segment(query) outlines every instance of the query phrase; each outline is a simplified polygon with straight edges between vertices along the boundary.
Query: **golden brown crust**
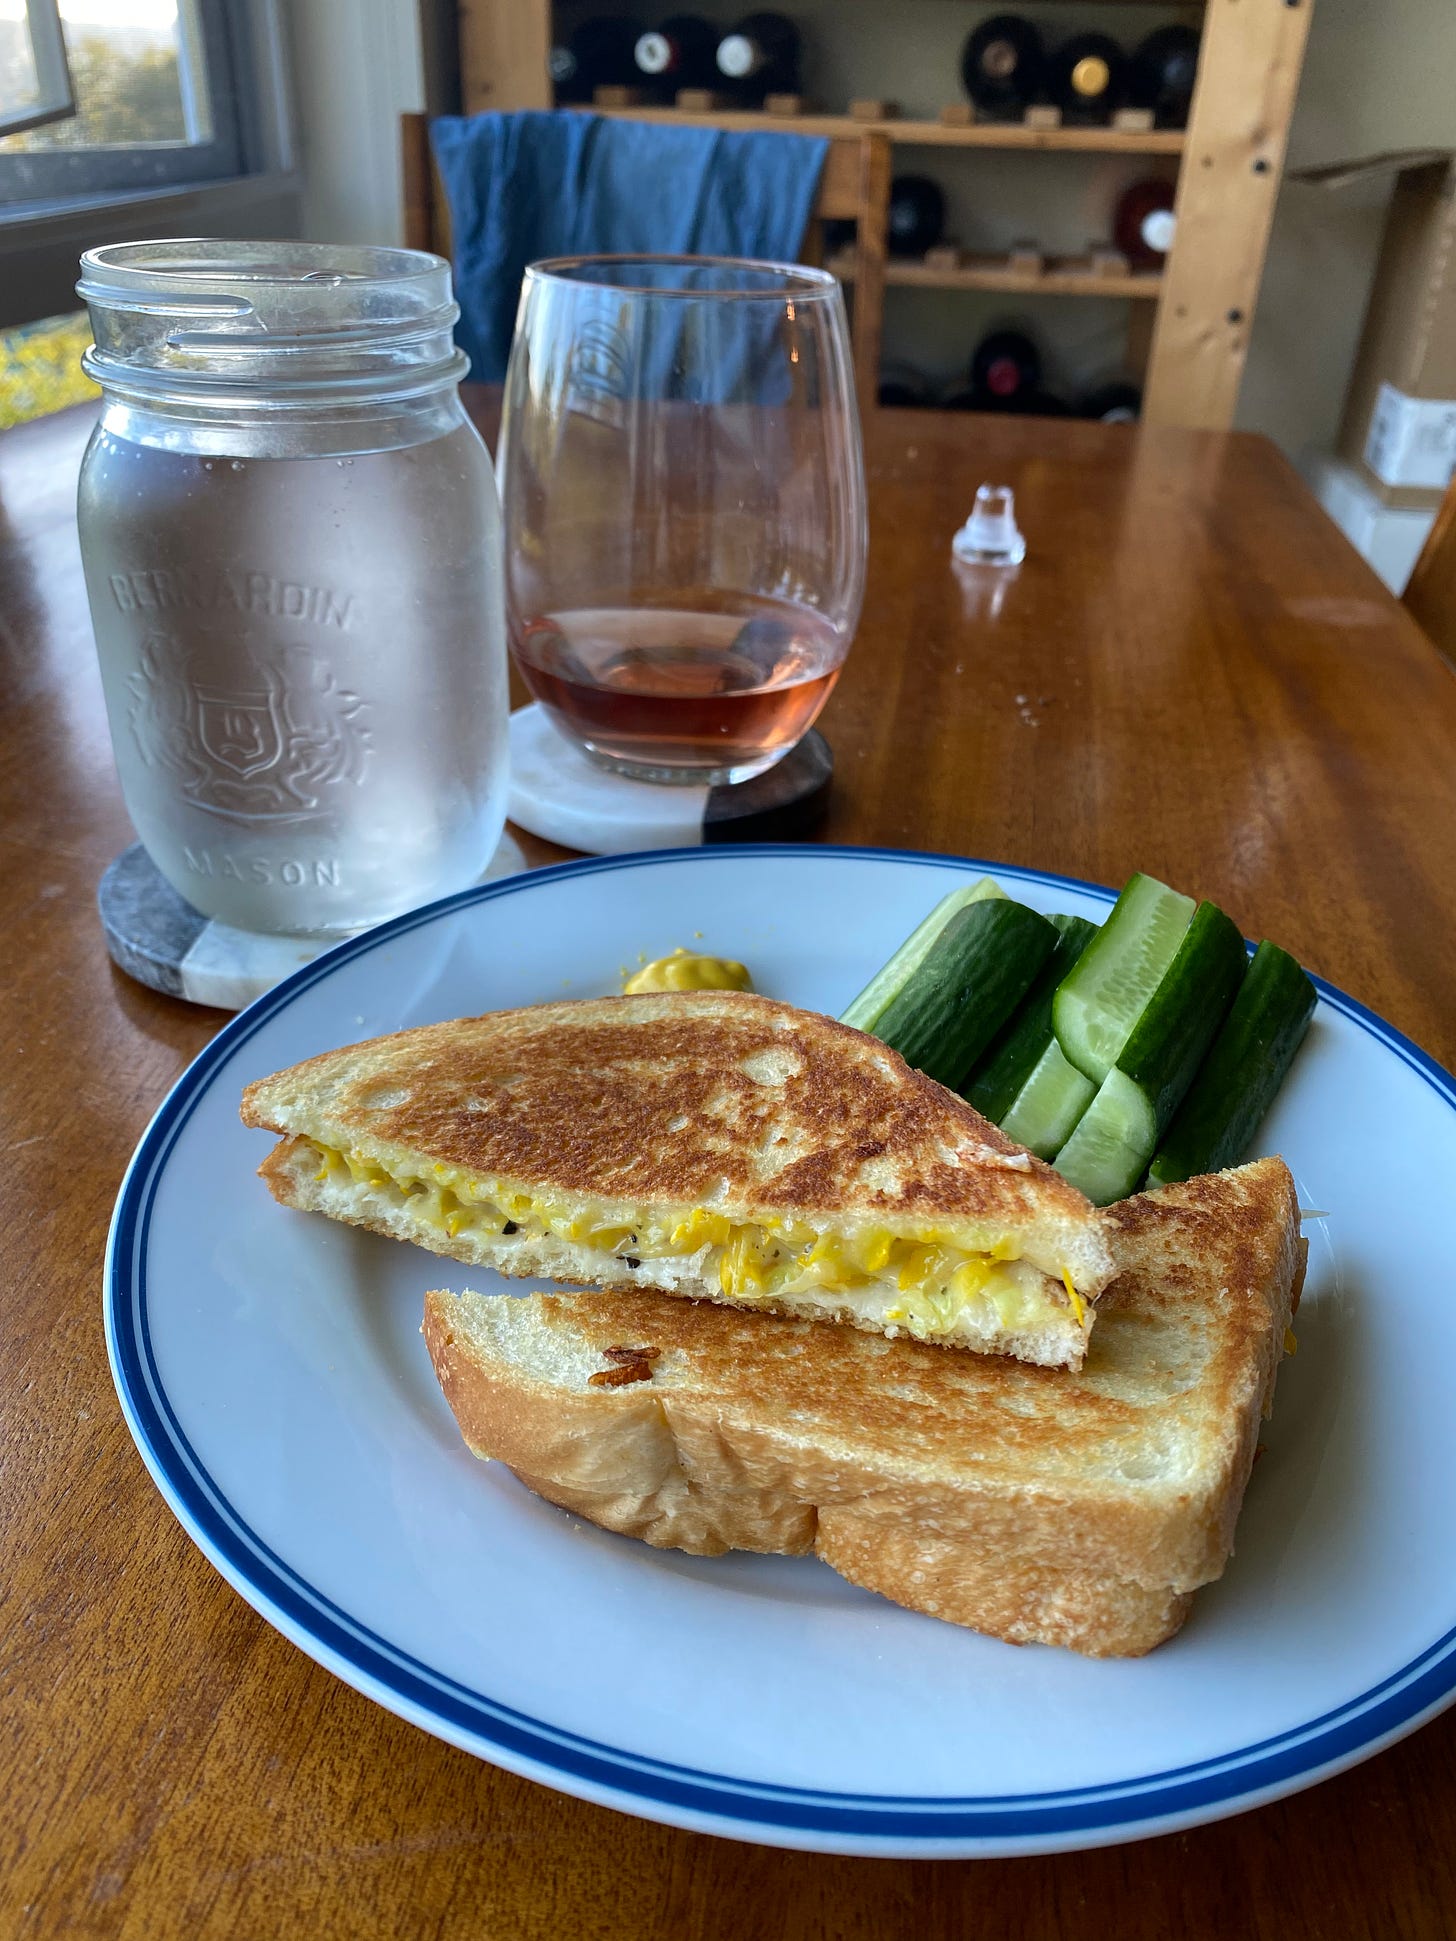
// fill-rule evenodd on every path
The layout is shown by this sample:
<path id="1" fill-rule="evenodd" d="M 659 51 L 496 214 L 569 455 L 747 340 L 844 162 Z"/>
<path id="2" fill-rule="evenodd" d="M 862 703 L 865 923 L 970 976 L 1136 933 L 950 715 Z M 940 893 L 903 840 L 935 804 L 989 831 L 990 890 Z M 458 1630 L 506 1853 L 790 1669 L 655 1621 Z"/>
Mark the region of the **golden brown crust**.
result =
<path id="1" fill-rule="evenodd" d="M 612 1530 L 656 1545 L 716 1556 L 731 1548 L 779 1554 L 803 1554 L 812 1548 L 816 1513 L 810 1503 L 796 1500 L 773 1465 L 757 1474 L 718 1433 L 711 1417 L 691 1410 L 669 1422 L 657 1379 L 616 1389 L 591 1388 L 585 1372 L 578 1392 L 551 1391 L 543 1396 L 518 1384 L 510 1371 L 481 1361 L 458 1330 L 451 1296 L 427 1294 L 423 1332 L 438 1379 L 469 1447 L 478 1454 L 498 1456 L 535 1492 Z M 665 1313 L 692 1312 L 687 1303 L 660 1302 Z"/>
<path id="2" fill-rule="evenodd" d="M 826 1017 L 746 993 L 698 992 L 548 1004 L 416 1029 L 322 1056 L 248 1086 L 241 1111 L 246 1124 L 343 1142 L 360 1134 L 478 1174 L 601 1199 L 695 1205 L 710 1199 L 725 1211 L 874 1212 L 1020 1223 L 1032 1211 L 1093 1228 L 1097 1219 L 1086 1200 L 1049 1167 L 1025 1154 L 962 1100 L 913 1070 L 880 1042 Z"/>
<path id="3" fill-rule="evenodd" d="M 1026 1561 L 1014 1555 L 926 1537 L 918 1532 L 828 1508 L 818 1513 L 815 1552 L 848 1580 L 911 1609 L 1014 1643 L 1050 1643 L 1096 1657 L 1142 1656 L 1179 1630 L 1191 1606 L 1193 1593 L 1140 1585 L 1117 1578 Z"/>
<path id="4" fill-rule="evenodd" d="M 819 1550 L 847 1575 L 906 1604 L 1007 1637 L 1044 1639 L 1092 1652 L 1146 1651 L 1183 1621 L 1189 1592 L 1223 1571 L 1302 1268 L 1293 1182 L 1281 1161 L 1270 1160 L 1125 1203 L 1114 1223 L 1120 1272 L 1079 1375 L 691 1304 L 589 1293 L 517 1301 L 431 1293 L 423 1329 L 443 1387 L 469 1446 L 503 1461 L 543 1494 L 614 1529 L 710 1555 L 723 1548 Z M 649 1380 L 612 1393 L 587 1386 L 607 1347 L 644 1336 L 658 1349 Z"/>

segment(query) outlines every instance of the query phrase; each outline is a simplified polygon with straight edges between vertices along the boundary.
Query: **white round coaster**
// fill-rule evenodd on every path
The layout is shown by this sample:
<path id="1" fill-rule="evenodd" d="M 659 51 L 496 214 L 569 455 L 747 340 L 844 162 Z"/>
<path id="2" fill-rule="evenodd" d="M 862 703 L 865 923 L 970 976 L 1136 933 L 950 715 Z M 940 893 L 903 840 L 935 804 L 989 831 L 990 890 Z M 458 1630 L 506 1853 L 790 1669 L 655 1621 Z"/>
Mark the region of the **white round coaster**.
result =
<path id="1" fill-rule="evenodd" d="M 507 814 L 515 824 L 549 841 L 597 855 L 740 840 L 783 840 L 810 832 L 824 811 L 833 765 L 827 742 L 813 729 L 790 753 L 763 774 L 741 783 L 709 787 L 640 782 L 598 767 L 577 746 L 557 731 L 544 707 L 533 702 L 510 717 L 511 767 Z"/>

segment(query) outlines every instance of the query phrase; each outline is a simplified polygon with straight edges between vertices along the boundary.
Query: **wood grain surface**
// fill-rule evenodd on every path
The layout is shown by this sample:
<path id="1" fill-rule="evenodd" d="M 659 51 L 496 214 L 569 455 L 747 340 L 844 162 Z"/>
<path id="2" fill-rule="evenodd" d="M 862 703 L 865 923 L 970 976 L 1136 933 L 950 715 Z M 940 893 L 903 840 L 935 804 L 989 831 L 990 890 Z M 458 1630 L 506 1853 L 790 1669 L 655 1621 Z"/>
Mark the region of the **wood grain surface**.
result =
<path id="1" fill-rule="evenodd" d="M 915 1863 L 818 1858 L 678 1833 L 579 1803 L 476 1762 L 360 1698 L 271 1631 L 197 1553 L 155 1491 L 124 1428 L 107 1371 L 99 1297 L 106 1223 L 130 1150 L 164 1092 L 223 1019 L 140 989 L 108 965 L 92 900 L 99 872 L 130 836 L 114 779 L 77 554 L 72 493 L 89 414 L 83 410 L 0 437 L 0 833 L 4 1001 L 0 1006 L 0 1197 L 4 1271 L 0 1406 L 0 1935 L 170 1937 L 733 1937 L 735 1941 L 948 1936 L 1439 1936 L 1456 1930 L 1456 1714 L 1314 1791 L 1212 1827 L 1097 1853 L 1001 1862 Z M 1269 446 L 1250 437 L 885 412 L 870 437 L 872 556 L 863 626 L 823 723 L 839 761 L 828 839 L 967 853 L 1116 883 L 1140 867 L 1226 904 L 1250 934 L 1271 934 L 1451 1064 L 1456 1061 L 1456 681 Z M 950 562 L 949 539 L 984 478 L 1013 483 L 1030 554 L 998 603 Z"/>

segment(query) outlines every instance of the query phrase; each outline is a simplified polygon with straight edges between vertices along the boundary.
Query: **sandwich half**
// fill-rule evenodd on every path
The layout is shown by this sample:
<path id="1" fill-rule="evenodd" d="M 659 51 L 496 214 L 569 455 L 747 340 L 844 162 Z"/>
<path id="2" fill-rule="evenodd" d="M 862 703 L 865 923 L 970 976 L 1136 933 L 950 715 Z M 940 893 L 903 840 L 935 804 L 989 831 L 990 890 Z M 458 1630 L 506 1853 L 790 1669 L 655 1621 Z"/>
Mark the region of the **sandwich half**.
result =
<path id="1" fill-rule="evenodd" d="M 437 1376 L 470 1450 L 505 1463 L 531 1490 L 616 1532 L 707 1556 L 729 1549 L 819 1556 L 850 1580 L 908 1607 L 1009 1640 L 1049 1642 L 1096 1656 L 1143 1654 L 1179 1629 L 1195 1590 L 1223 1573 L 1302 1279 L 1304 1254 L 1292 1181 L 1282 1161 L 1270 1159 L 1120 1202 L 1110 1213 L 1117 1270 L 1081 1372 L 1073 1374 L 700 1305 L 598 1292 L 519 1296 L 429 1293 L 422 1327 Z"/>
<path id="2" fill-rule="evenodd" d="M 1100 1213 L 1071 1185 L 877 1040 L 829 1019 L 748 993 L 705 991 L 550 1004 L 416 1029 L 320 1056 L 247 1087 L 243 1120 L 285 1136 L 260 1171 L 277 1199 L 510 1275 L 694 1297 L 1071 1368 L 1081 1365 L 1098 1297 L 1113 1268 Z"/>

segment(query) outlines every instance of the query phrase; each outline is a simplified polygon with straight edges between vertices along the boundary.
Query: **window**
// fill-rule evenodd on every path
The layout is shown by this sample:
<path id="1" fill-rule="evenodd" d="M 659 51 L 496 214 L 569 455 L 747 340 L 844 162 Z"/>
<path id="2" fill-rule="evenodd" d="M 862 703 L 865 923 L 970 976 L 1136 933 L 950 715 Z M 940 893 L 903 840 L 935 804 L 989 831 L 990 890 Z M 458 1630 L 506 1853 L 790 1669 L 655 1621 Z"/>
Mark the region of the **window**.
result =
<path id="1" fill-rule="evenodd" d="M 16 0 L 15 7 L 0 15 L 0 134 L 12 133 L 73 115 L 76 108 L 59 16 L 49 0 Z"/>
<path id="2" fill-rule="evenodd" d="M 37 93 L 34 23 L 37 14 L 57 8 L 75 110 L 0 138 L 0 204 L 26 203 L 107 192 L 134 191 L 236 175 L 240 172 L 239 88 L 225 10 L 219 0 L 0 0 L 0 110 L 23 104 L 26 90 Z"/>
<path id="3" fill-rule="evenodd" d="M 83 249 L 110 242 L 169 235 L 286 236 L 299 233 L 299 191 L 288 112 L 283 21 L 286 0 L 0 0 L 0 331 L 74 309 L 77 260 Z"/>

